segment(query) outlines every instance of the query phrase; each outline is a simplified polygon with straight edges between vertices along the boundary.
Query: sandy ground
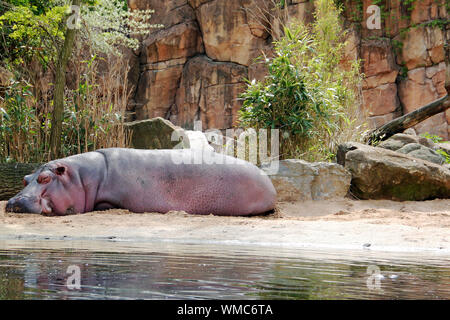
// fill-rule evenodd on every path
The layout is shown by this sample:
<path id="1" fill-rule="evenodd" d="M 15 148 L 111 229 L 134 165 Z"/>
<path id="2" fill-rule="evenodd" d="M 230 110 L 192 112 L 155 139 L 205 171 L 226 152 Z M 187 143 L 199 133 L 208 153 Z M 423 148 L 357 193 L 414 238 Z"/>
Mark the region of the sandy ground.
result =
<path id="1" fill-rule="evenodd" d="M 279 203 L 276 213 L 267 216 L 249 217 L 229 217 L 189 215 L 183 212 L 170 212 L 166 214 L 150 213 L 137 214 L 122 210 L 113 210 L 66 216 L 47 217 L 42 215 L 5 213 L 5 202 L 0 202 L 0 240 L 94 240 L 142 242 L 143 241 L 232 244 L 303 248 L 375 250 L 397 252 L 432 252 L 441 255 L 450 255 L 450 200 L 438 200 L 419 202 L 396 202 L 383 200 L 360 201 L 345 199 L 340 200 L 312 201 L 293 203 Z"/>

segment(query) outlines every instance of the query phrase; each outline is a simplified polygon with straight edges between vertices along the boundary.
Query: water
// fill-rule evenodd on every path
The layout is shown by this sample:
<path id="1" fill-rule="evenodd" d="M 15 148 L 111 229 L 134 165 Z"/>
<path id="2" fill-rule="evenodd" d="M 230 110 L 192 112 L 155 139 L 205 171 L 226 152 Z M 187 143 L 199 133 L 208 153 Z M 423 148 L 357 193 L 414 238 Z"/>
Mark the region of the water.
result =
<path id="1" fill-rule="evenodd" d="M 384 254 L 367 250 L 355 252 L 346 251 L 334 252 L 282 248 L 166 243 L 143 243 L 52 241 L 0 241 L 0 299 L 450 299 L 450 266 L 448 257 L 436 255 L 402 255 Z M 71 290 L 67 287 L 68 269 L 72 265 L 79 266 L 81 285 L 80 290 Z"/>

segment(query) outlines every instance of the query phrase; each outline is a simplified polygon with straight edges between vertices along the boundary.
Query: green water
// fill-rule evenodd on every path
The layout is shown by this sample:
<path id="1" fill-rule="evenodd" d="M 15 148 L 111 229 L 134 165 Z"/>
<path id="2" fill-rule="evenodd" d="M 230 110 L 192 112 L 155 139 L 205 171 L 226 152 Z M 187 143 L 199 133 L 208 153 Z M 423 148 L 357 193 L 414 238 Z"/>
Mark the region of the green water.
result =
<path id="1" fill-rule="evenodd" d="M 400 254 L 384 254 L 363 250 L 357 252 L 343 251 L 337 252 L 268 247 L 251 247 L 205 244 L 151 243 L 131 243 L 103 242 L 99 243 L 60 241 L 0 241 L 0 299 L 450 299 L 450 265 L 448 257 L 436 255 Z M 69 266 L 78 266 L 80 273 L 80 289 L 67 287 L 67 281 L 72 273 L 67 273 Z"/>

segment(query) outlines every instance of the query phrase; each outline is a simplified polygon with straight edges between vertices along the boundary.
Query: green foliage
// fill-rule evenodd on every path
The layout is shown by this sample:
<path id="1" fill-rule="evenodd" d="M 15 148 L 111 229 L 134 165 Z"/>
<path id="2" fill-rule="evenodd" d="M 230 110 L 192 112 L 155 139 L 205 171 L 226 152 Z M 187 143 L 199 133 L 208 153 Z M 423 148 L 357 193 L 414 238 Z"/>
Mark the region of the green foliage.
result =
<path id="1" fill-rule="evenodd" d="M 150 29 L 161 27 L 161 25 L 154 25 L 149 23 L 151 16 L 154 12 L 153 10 L 131 10 L 126 7 L 124 0 L 96 0 L 93 5 L 82 6 L 81 14 L 82 26 L 80 32 L 82 40 L 89 42 L 92 48 L 99 52 L 116 55 L 120 55 L 119 47 L 123 46 L 134 49 L 138 49 L 139 45 L 138 37 L 143 36 L 149 33 Z"/>
<path id="2" fill-rule="evenodd" d="M 43 14 L 51 7 L 55 4 L 53 0 L 5 0 L 7 1 L 2 1 L 4 6 L 7 7 L 13 7 L 11 6 L 20 7 L 28 7 L 32 10 L 34 14 L 38 15 Z"/>
<path id="3" fill-rule="evenodd" d="M 450 164 L 450 154 L 448 154 L 445 150 L 441 149 L 437 149 L 436 152 L 442 156 L 443 156 L 443 159 L 444 157 L 446 163 L 449 164 Z"/>
<path id="4" fill-rule="evenodd" d="M 31 162 L 38 160 L 39 154 L 42 150 L 38 147 L 39 141 L 40 126 L 36 110 L 31 102 L 33 97 L 30 84 L 25 81 L 14 81 L 4 92 L 3 96 L 0 100 L 0 149 L 1 155 L 0 160 L 5 161 L 23 161 L 26 154 Z"/>
<path id="5" fill-rule="evenodd" d="M 47 66 L 50 61 L 58 52 L 58 45 L 63 39 L 63 20 L 67 7 L 54 5 L 52 1 L 35 1 L 19 0 L 15 6 L 3 13 L 0 17 L 0 26 L 4 41 L 1 45 L 3 52 L 2 58 L 7 60 L 14 65 L 21 65 L 31 61 L 35 56 L 41 61 L 42 65 Z"/>
<path id="6" fill-rule="evenodd" d="M 439 143 L 443 142 L 443 138 L 439 136 L 430 134 L 431 133 L 426 132 L 419 135 L 421 136 L 431 140 L 435 143 Z"/>
<path id="7" fill-rule="evenodd" d="M 431 140 L 435 143 L 440 143 L 444 142 L 444 139 L 442 137 L 435 135 L 433 135 L 427 132 L 423 133 L 422 132 L 421 136 Z M 445 158 L 445 162 L 450 164 L 450 154 L 449 154 L 443 149 L 438 149 L 435 151 Z"/>
<path id="8" fill-rule="evenodd" d="M 341 65 L 345 43 L 343 39 L 344 35 L 339 18 L 340 11 L 331 0 L 316 0 L 316 21 L 309 30 L 303 23 L 295 23 L 284 29 L 284 36 L 275 45 L 275 57 L 265 59 L 268 69 L 268 75 L 263 82 L 249 81 L 246 91 L 242 94 L 243 106 L 240 111 L 240 124 L 244 127 L 280 129 L 280 155 L 284 158 L 303 158 L 307 160 L 328 160 L 333 157 L 342 133 L 348 133 L 349 127 L 355 133 L 359 133 L 354 115 L 357 97 L 355 89 L 361 80 L 357 61 L 347 72 Z"/>

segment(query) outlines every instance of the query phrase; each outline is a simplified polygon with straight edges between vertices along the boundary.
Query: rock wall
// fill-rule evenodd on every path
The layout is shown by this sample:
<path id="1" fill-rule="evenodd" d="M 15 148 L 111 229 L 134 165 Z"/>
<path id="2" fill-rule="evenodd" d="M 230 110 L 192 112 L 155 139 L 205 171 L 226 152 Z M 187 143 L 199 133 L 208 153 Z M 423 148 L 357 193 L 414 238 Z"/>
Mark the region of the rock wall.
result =
<path id="1" fill-rule="evenodd" d="M 367 8 L 376 1 L 364 0 L 362 1 L 343 1 L 346 6 L 345 16 L 348 24 L 352 26 L 360 26 L 359 31 L 356 38 L 361 41 L 356 47 L 359 51 L 359 56 L 362 60 L 362 71 L 365 75 L 365 80 L 363 86 L 363 106 L 368 109 L 371 120 L 373 126 L 378 126 L 403 114 L 413 111 L 426 104 L 443 96 L 447 93 L 445 85 L 450 86 L 450 49 L 447 44 L 450 37 L 450 26 L 448 22 L 448 16 L 446 0 L 417 0 L 409 5 L 405 5 L 406 1 L 396 0 L 386 0 L 379 3 L 382 13 L 382 22 L 381 29 L 368 29 L 366 23 L 371 13 L 367 13 Z M 450 135 L 450 110 L 434 116 L 414 127 L 418 133 L 427 132 L 438 135 L 448 140 Z M 362 20 L 355 14 L 359 9 L 354 7 L 358 3 L 362 3 Z"/>
<path id="2" fill-rule="evenodd" d="M 245 87 L 244 79 L 261 79 L 264 75 L 264 66 L 254 60 L 263 53 L 270 54 L 272 41 L 280 32 L 279 22 L 266 13 L 273 2 L 269 0 L 128 0 L 132 9 L 155 9 L 151 22 L 163 24 L 164 28 L 155 30 L 143 41 L 141 50 L 131 57 L 132 65 L 131 78 L 135 89 L 129 109 L 135 112 L 134 121 L 159 116 L 170 120 L 177 125 L 191 129 L 195 120 L 202 120 L 203 128 L 225 129 L 236 125 L 237 113 L 241 105 L 238 97 Z M 363 107 L 368 109 L 372 126 L 378 126 L 404 113 L 409 112 L 446 94 L 445 85 L 450 86 L 450 49 L 447 44 L 450 37 L 446 0 L 416 0 L 413 8 L 402 5 L 400 0 L 381 0 L 382 12 L 382 28 L 371 30 L 367 28 L 366 22 L 370 15 L 365 12 L 374 1 L 364 0 L 342 1 L 346 8 L 344 14 L 349 34 L 346 59 L 361 58 L 365 80 L 363 86 Z M 416 127 L 417 131 L 438 134 L 447 140 L 450 135 L 450 110 L 431 118 Z M 300 19 L 307 22 L 312 21 L 313 3 L 307 0 L 289 0 L 286 9 L 282 12 L 284 20 Z"/>

